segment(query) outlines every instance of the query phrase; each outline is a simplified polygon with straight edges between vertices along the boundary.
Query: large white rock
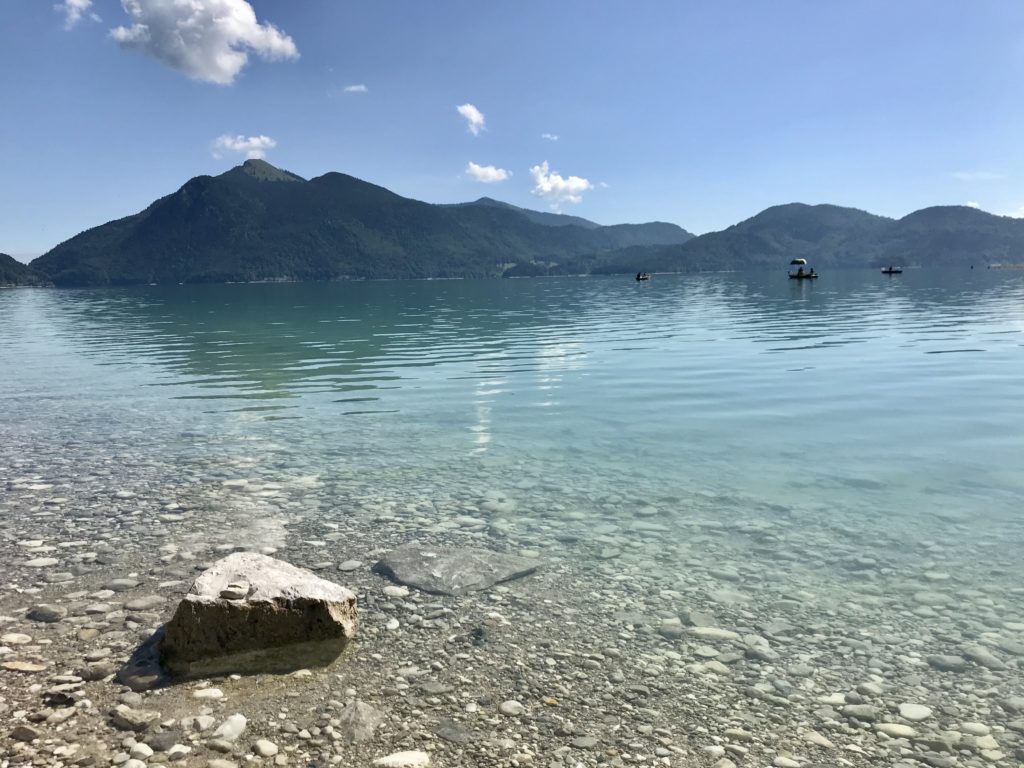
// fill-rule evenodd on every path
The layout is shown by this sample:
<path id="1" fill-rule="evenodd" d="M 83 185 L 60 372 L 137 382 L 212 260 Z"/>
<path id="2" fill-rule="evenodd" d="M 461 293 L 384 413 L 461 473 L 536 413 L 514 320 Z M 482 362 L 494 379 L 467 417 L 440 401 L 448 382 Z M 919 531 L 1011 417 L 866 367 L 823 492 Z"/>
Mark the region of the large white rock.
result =
<path id="1" fill-rule="evenodd" d="M 356 596 L 350 590 L 320 578 L 311 572 L 264 555 L 252 553 L 235 553 L 216 562 L 196 580 L 166 627 L 158 646 L 161 662 L 174 677 L 197 677 L 235 673 L 284 672 L 324 664 L 336 659 L 357 628 Z"/>

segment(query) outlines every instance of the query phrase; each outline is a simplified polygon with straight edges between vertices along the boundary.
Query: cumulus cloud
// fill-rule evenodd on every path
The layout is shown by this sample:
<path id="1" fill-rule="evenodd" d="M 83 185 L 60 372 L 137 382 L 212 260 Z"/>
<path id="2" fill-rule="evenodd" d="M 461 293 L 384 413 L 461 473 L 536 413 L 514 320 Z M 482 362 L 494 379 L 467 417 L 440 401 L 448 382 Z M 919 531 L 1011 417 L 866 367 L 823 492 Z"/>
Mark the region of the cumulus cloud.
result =
<path id="1" fill-rule="evenodd" d="M 474 105 L 467 103 L 456 107 L 457 111 L 462 117 L 466 119 L 469 132 L 476 136 L 485 128 L 485 117 Z"/>
<path id="2" fill-rule="evenodd" d="M 88 13 L 89 17 L 96 21 L 100 21 L 100 17 L 96 14 L 90 11 L 92 4 L 92 0 L 64 0 L 53 7 L 65 15 L 65 29 L 72 29 Z"/>
<path id="3" fill-rule="evenodd" d="M 541 138 L 549 141 L 556 142 L 559 140 L 559 136 L 554 134 L 545 132 L 541 134 Z"/>
<path id="4" fill-rule="evenodd" d="M 248 159 L 261 159 L 265 157 L 266 151 L 275 147 L 277 142 L 270 137 L 263 135 L 246 137 L 241 135 L 233 136 L 225 134 L 217 138 L 213 143 L 213 155 L 218 158 L 222 157 L 224 152 L 231 152 L 244 153 Z"/>
<path id="5" fill-rule="evenodd" d="M 504 181 L 512 175 L 510 171 L 492 165 L 486 166 L 482 166 L 470 161 L 466 167 L 465 172 L 468 176 L 476 181 L 486 183 L 492 183 Z"/>
<path id="6" fill-rule="evenodd" d="M 364 84 L 354 84 L 343 87 L 343 91 L 346 93 L 364 93 L 368 92 L 368 87 Z"/>
<path id="7" fill-rule="evenodd" d="M 111 36 L 124 48 L 141 52 L 194 79 L 225 85 L 231 84 L 248 62 L 249 50 L 265 59 L 272 61 L 297 58 L 299 54 L 294 40 L 271 24 L 258 22 L 254 11 L 248 0 L 121 0 L 123 8 L 132 20 L 131 26 L 120 26 L 111 30 Z"/>
<path id="8" fill-rule="evenodd" d="M 530 168 L 530 173 L 534 181 L 534 186 L 530 193 L 536 196 L 544 198 L 550 201 L 552 207 L 557 209 L 562 203 L 572 203 L 577 204 L 582 201 L 582 193 L 594 187 L 587 179 L 576 176 L 562 177 L 559 173 L 550 171 L 548 162 L 544 161 L 539 165 Z"/>
<path id="9" fill-rule="evenodd" d="M 953 178 L 960 181 L 969 183 L 974 182 L 981 182 L 998 180 L 1004 178 L 1002 174 L 997 173 L 985 170 L 977 170 L 975 171 L 958 171 L 951 174 Z"/>

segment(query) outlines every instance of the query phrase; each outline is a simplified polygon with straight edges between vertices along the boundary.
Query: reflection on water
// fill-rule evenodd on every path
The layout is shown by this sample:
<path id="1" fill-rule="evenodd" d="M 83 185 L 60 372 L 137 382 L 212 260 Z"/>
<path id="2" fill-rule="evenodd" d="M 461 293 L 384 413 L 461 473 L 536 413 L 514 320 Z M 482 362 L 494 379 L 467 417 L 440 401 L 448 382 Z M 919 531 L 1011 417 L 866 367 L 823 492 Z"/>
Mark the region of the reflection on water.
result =
<path id="1" fill-rule="evenodd" d="M 658 276 L 648 284 L 617 278 L 210 286 L 81 291 L 11 291 L 0 293 L 0 378 L 8 441 L 73 430 L 80 441 L 145 439 L 178 455 L 223 449 L 224 436 L 261 440 L 317 471 L 336 462 L 339 451 L 368 467 L 452 467 L 469 476 L 538 473 L 551 484 L 583 475 L 620 493 L 638 476 L 659 483 L 664 493 L 738 490 L 778 504 L 824 504 L 837 513 L 901 514 L 926 509 L 985 516 L 1013 514 L 1024 490 L 1024 410 L 1024 276 L 1010 273 L 955 274 L 920 270 L 893 279 L 864 271 L 829 274 L 813 285 L 776 275 Z"/>

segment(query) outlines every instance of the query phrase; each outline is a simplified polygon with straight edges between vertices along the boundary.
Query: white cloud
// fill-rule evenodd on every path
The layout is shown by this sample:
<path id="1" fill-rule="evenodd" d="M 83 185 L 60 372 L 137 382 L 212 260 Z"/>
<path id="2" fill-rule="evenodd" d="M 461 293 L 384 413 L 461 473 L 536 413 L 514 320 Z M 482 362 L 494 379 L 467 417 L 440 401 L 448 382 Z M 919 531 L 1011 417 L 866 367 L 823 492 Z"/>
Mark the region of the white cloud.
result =
<path id="1" fill-rule="evenodd" d="M 485 117 L 474 105 L 467 103 L 456 107 L 457 111 L 467 122 L 467 128 L 474 136 L 478 135 L 485 127 Z"/>
<path id="2" fill-rule="evenodd" d="M 354 84 L 343 87 L 343 91 L 346 93 L 364 93 L 368 92 L 368 87 L 364 84 Z"/>
<path id="3" fill-rule="evenodd" d="M 954 179 L 967 183 L 999 180 L 1005 177 L 1001 174 L 984 170 L 978 170 L 976 171 L 958 171 L 951 174 Z"/>
<path id="4" fill-rule="evenodd" d="M 264 135 L 247 137 L 241 135 L 233 136 L 225 134 L 217 138 L 213 143 L 213 155 L 218 158 L 222 157 L 222 151 L 245 153 L 248 159 L 261 159 L 265 157 L 266 151 L 275 147 L 277 143 L 273 138 Z"/>
<path id="5" fill-rule="evenodd" d="M 979 203 L 975 201 L 967 201 L 964 205 L 967 207 L 978 209 L 981 207 Z"/>
<path id="6" fill-rule="evenodd" d="M 559 140 L 559 136 L 554 134 L 545 132 L 541 134 L 541 138 L 549 141 L 556 142 Z"/>
<path id="7" fill-rule="evenodd" d="M 89 10 L 92 5 L 92 0 L 64 0 L 53 7 L 58 11 L 65 15 L 65 29 L 71 30 L 88 12 L 89 17 L 96 21 L 100 21 L 100 17 Z"/>
<path id="8" fill-rule="evenodd" d="M 131 18 L 131 26 L 120 26 L 111 30 L 111 35 L 123 47 L 149 55 L 192 78 L 224 85 L 231 84 L 247 63 L 250 50 L 265 59 L 272 61 L 297 58 L 299 54 L 294 41 L 271 24 L 258 22 L 254 10 L 247 0 L 121 0 L 124 10 Z"/>
<path id="9" fill-rule="evenodd" d="M 582 202 L 582 192 L 593 189 L 593 185 L 586 179 L 576 176 L 571 176 L 564 178 L 556 172 L 550 172 L 548 161 L 544 161 L 539 165 L 530 168 L 530 173 L 534 181 L 534 187 L 531 191 L 532 194 L 549 200 L 553 208 L 557 208 L 562 203 L 572 203 L 576 204 Z"/>
<path id="10" fill-rule="evenodd" d="M 488 166 L 482 166 L 470 161 L 465 170 L 466 174 L 476 181 L 486 183 L 492 183 L 504 181 L 512 175 L 510 171 L 492 165 Z"/>

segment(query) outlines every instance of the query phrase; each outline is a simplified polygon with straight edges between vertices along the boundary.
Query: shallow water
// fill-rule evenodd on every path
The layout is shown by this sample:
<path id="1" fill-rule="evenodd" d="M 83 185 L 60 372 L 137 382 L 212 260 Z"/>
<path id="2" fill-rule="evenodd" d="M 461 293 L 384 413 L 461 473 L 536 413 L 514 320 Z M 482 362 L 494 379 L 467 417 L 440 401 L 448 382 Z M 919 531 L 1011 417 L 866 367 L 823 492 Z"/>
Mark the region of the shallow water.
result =
<path id="1" fill-rule="evenodd" d="M 918 269 L 893 278 L 870 272 L 836 272 L 812 284 L 775 275 L 658 276 L 648 284 L 621 278 L 152 287 L 136 289 L 73 291 L 24 290 L 0 292 L 0 404 L 5 458 L 45 446 L 69 454 L 146 454 L 149 467 L 243 462 L 259 471 L 287 465 L 289 472 L 361 480 L 400 495 L 406 482 L 423 492 L 424 479 L 502 491 L 519 484 L 544 484 L 552 509 L 581 509 L 607 495 L 643 503 L 662 498 L 728 494 L 853 521 L 940 515 L 981 525 L 1016 520 L 1024 489 L 1024 276 L 1006 271 L 932 272 Z"/>
<path id="2" fill-rule="evenodd" d="M 890 278 L 867 272 L 835 273 L 810 286 L 775 275 L 656 276 L 649 284 L 619 278 L 154 287 L 126 290 L 0 292 L 0 625 L 13 648 L 0 644 L 0 716 L 50 729 L 51 717 L 74 717 L 28 745 L 0 745 L 35 760 L 89 751 L 98 765 L 114 762 L 126 739 L 105 715 L 123 696 L 113 673 L 170 614 L 198 571 L 233 549 L 261 550 L 354 588 L 360 604 L 358 643 L 341 661 L 310 676 L 215 681 L 226 696 L 210 710 L 220 718 L 241 708 L 255 737 L 271 738 L 304 763 L 365 764 L 391 750 L 426 747 L 437 765 L 620 765 L 657 759 L 664 765 L 712 765 L 728 748 L 758 764 L 1012 766 L 1024 760 L 1024 594 L 1022 577 L 1024 457 L 1024 275 L 1006 272 L 944 273 L 921 270 Z M 386 550 L 413 541 L 479 547 L 538 559 L 536 574 L 462 597 L 391 593 L 371 567 Z M 387 710 L 381 737 L 357 748 L 316 734 L 353 698 Z M 190 684 L 146 693 L 171 733 L 198 709 Z M 44 690 L 73 670 L 92 706 L 54 712 Z M 196 765 L 220 753 L 204 742 L 188 735 Z M 51 604 L 63 619 L 48 624 L 32 618 L 34 604 Z M 929 711 L 920 725 L 899 708 L 909 702 Z M 505 716 L 497 705 L 520 699 L 522 716 Z"/>

